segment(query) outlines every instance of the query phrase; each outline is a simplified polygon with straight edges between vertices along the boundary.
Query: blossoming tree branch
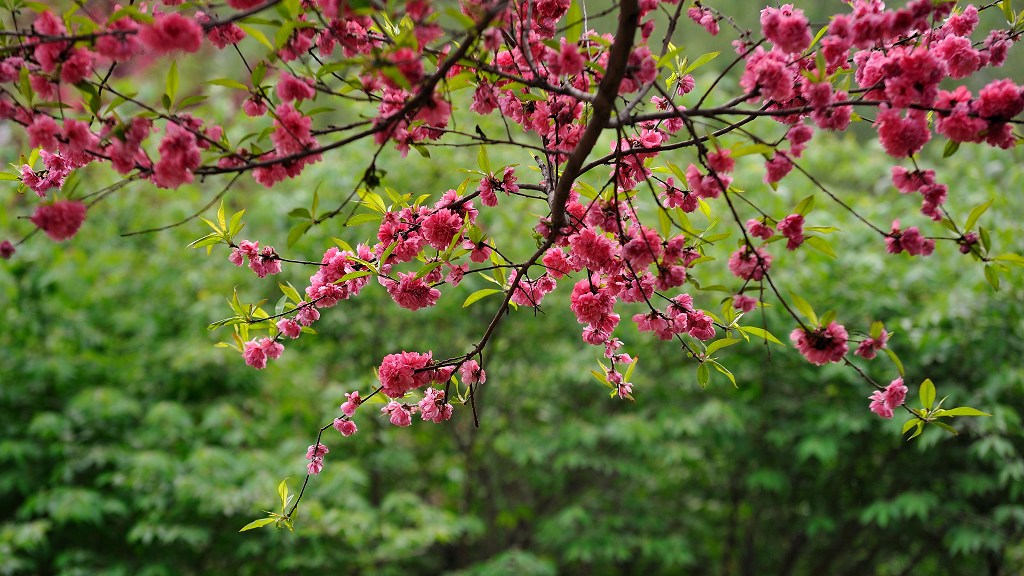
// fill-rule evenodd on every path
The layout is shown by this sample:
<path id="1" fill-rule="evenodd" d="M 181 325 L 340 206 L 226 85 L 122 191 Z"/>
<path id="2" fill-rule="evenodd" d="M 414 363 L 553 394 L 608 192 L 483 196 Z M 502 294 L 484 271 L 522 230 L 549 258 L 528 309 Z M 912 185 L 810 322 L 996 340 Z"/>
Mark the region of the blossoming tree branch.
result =
<path id="1" fill-rule="evenodd" d="M 704 387 L 715 373 L 738 385 L 728 368 L 726 347 L 783 345 L 764 322 L 763 307 L 780 306 L 791 318 L 789 341 L 812 364 L 841 363 L 861 376 L 868 408 L 883 419 L 905 413 L 904 433 L 914 437 L 929 423 L 953 431 L 948 418 L 984 415 L 971 407 L 944 408 L 931 381 L 917 375 L 920 405 L 907 403 L 908 387 L 882 318 L 844 324 L 841 311 L 816 312 L 808 298 L 779 289 L 786 272 L 772 262 L 783 251 L 811 250 L 835 257 L 828 214 L 848 211 L 878 238 L 872 249 L 916 257 L 967 258 L 982 266 L 991 284 L 1024 258 L 997 250 L 979 223 L 988 203 L 962 213 L 949 210 L 940 167 L 926 166 L 919 153 L 934 137 L 949 155 L 965 144 L 1010 148 L 1018 144 L 1024 90 L 1008 78 L 968 89 L 972 76 L 1005 63 L 1024 26 L 1009 0 L 977 6 L 942 0 L 916 0 L 892 9 L 878 0 L 856 0 L 824 22 L 814 23 L 792 4 L 760 11 L 760 29 L 745 30 L 709 2 L 621 0 L 594 7 L 581 0 L 464 0 L 460 2 L 353 0 L 166 0 L 144 4 L 81 3 L 61 14 L 40 3 L 7 0 L 0 58 L 0 114 L 27 134 L 26 153 L 1 177 L 16 184 L 25 217 L 0 245 L 6 259 L 25 241 L 68 241 L 102 209 L 101 198 L 129 187 L 151 192 L 198 181 L 219 191 L 204 213 L 247 177 L 272 190 L 349 146 L 371 147 L 376 152 L 335 208 L 321 210 L 316 192 L 286 242 L 289 246 L 312 227 L 327 227 L 344 237 L 315 255 L 277 250 L 285 238 L 243 238 L 243 213 L 210 215 L 208 234 L 192 242 L 267 280 L 287 266 L 309 269 L 307 286 L 264 280 L 267 298 L 280 299 L 274 311 L 230 297 L 232 315 L 210 326 L 232 331 L 239 360 L 260 370 L 312 330 L 321 317 L 376 283 L 401 307 L 413 311 L 434 306 L 443 295 L 494 311 L 470 350 L 395 350 L 380 359 L 376 388 L 348 393 L 334 420 L 321 428 L 307 454 L 307 480 L 325 470 L 329 428 L 351 437 L 372 399 L 393 425 L 447 421 L 459 405 L 476 417 L 474 390 L 485 383 L 484 354 L 496 328 L 515 309 L 568 305 L 582 326 L 577 337 L 598 354 L 594 374 L 614 398 L 633 400 L 635 355 L 619 336 L 622 316 L 655 339 L 674 342 Z M 819 131 L 844 131 L 856 124 L 870 126 L 891 162 L 892 192 L 920 197 L 920 211 L 893 214 L 890 222 L 870 222 L 800 161 Z M 477 148 L 477 165 L 458 167 L 448 191 L 392 190 L 380 152 L 390 147 L 425 155 L 439 145 Z M 220 49 L 238 62 L 232 71 L 210 69 L 201 86 L 237 94 L 244 116 L 215 118 L 202 93 L 180 96 L 178 64 Z M 505 247 L 514 242 L 490 235 L 483 215 L 513 201 L 533 202 L 535 249 L 521 255 Z M 765 201 L 786 178 L 807 179 L 817 192 L 784 212 L 770 210 Z M 65 184 L 89 165 L 106 165 L 124 178 L 111 188 L 71 193 Z M 172 58 L 162 95 L 145 99 L 117 79 L 142 77 Z M 731 36 L 733 54 L 687 54 L 679 45 L 694 33 Z M 281 483 L 282 509 L 245 527 L 291 524 L 300 501 Z M 733 181 L 737 161 L 762 163 L 763 181 Z M 702 270 L 725 266 L 733 279 L 729 287 L 699 283 Z M 500 113 L 501 135 L 459 128 Z M 340 124 L 322 119 L 340 105 L 366 112 Z M 494 286 L 468 293 L 458 286 L 469 274 Z M 346 226 L 375 226 L 375 235 L 354 239 Z M 1004 25 L 986 31 L 978 26 L 988 11 Z M 498 150 L 519 156 L 515 164 L 495 165 Z M 547 297 L 561 283 L 572 293 Z"/>

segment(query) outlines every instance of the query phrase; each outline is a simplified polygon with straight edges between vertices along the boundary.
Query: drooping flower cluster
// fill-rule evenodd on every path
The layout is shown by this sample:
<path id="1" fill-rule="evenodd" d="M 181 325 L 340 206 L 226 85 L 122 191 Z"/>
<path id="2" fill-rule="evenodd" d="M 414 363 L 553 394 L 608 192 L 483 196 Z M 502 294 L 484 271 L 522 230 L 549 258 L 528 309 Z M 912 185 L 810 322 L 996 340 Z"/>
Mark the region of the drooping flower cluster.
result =
<path id="1" fill-rule="evenodd" d="M 800 353 L 810 362 L 816 365 L 839 362 L 843 359 L 848 350 L 848 333 L 842 325 L 833 321 L 826 327 L 817 327 L 809 332 L 802 328 L 793 329 L 790 338 Z"/>
<path id="2" fill-rule="evenodd" d="M 890 419 L 894 416 L 894 410 L 905 402 L 908 389 L 904 384 L 902 378 L 897 378 L 882 390 L 877 390 L 870 396 L 871 402 L 869 406 L 871 411 L 883 418 Z"/>
<path id="3" fill-rule="evenodd" d="M 242 266 L 245 260 L 248 259 L 249 267 L 260 279 L 268 275 L 281 273 L 281 260 L 272 246 L 264 246 L 261 251 L 258 241 L 254 242 L 243 240 L 233 249 L 228 259 L 236 266 Z"/>

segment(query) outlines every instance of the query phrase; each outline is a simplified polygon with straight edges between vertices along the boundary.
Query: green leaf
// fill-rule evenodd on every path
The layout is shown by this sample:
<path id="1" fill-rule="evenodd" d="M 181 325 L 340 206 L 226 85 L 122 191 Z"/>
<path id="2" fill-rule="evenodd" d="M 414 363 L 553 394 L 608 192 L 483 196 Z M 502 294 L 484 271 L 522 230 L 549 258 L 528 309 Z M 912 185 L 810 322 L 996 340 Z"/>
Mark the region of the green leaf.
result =
<path id="1" fill-rule="evenodd" d="M 918 420 L 916 425 L 916 429 L 914 433 L 907 439 L 908 441 L 918 436 L 922 433 L 924 425 L 924 421 Z"/>
<path id="2" fill-rule="evenodd" d="M 303 299 L 295 288 L 289 283 L 283 283 L 279 282 L 278 284 L 280 289 L 284 295 L 286 295 L 289 299 L 297 304 L 302 302 Z"/>
<path id="3" fill-rule="evenodd" d="M 723 366 L 717 362 L 711 360 L 711 363 L 716 370 L 721 373 L 727 376 L 727 377 L 733 385 L 734 387 L 738 388 L 738 385 L 733 374 L 727 369 Z"/>
<path id="4" fill-rule="evenodd" d="M 240 232 L 244 225 L 241 221 L 245 211 L 244 209 L 233 214 L 230 221 L 229 226 L 228 232 L 229 236 L 233 236 Z"/>
<path id="5" fill-rule="evenodd" d="M 809 236 L 805 238 L 805 243 L 814 250 L 827 256 L 833 259 L 837 259 L 837 255 L 829 243 L 821 237 L 815 236 Z"/>
<path id="6" fill-rule="evenodd" d="M 925 379 L 920 386 L 919 391 L 919 395 L 923 408 L 930 410 L 934 405 L 936 394 L 936 390 L 934 385 L 930 379 Z"/>
<path id="7" fill-rule="evenodd" d="M 870 337 L 876 339 L 880 337 L 883 329 L 884 329 L 884 323 L 880 321 L 875 321 L 871 324 L 870 331 Z"/>
<path id="8" fill-rule="evenodd" d="M 697 379 L 699 384 L 702 388 L 706 387 L 709 381 L 710 377 L 710 371 L 706 364 L 702 363 L 698 365 L 697 372 Z"/>
<path id="9" fill-rule="evenodd" d="M 941 410 L 936 413 L 936 416 L 947 416 L 951 417 L 964 416 L 990 416 L 992 415 L 970 407 L 957 407 L 951 409 Z"/>
<path id="10" fill-rule="evenodd" d="M 959 435 L 959 433 L 950 425 L 943 422 L 937 421 L 930 422 L 931 423 L 949 432 L 954 435 Z"/>
<path id="11" fill-rule="evenodd" d="M 991 258 L 996 261 L 1008 262 L 1012 264 L 1019 265 L 1024 265 L 1024 257 L 1018 254 L 1012 253 L 1005 253 Z"/>
<path id="12" fill-rule="evenodd" d="M 699 57 L 683 71 L 683 74 L 687 74 L 708 63 L 719 56 L 720 52 L 717 51 L 704 54 Z"/>
<path id="13" fill-rule="evenodd" d="M 373 272 L 366 270 L 358 270 L 346 274 L 341 277 L 335 281 L 336 284 L 363 277 L 373 274 Z"/>
<path id="14" fill-rule="evenodd" d="M 901 435 L 906 433 L 921 421 L 915 417 L 910 419 L 905 422 L 902 428 Z"/>
<path id="15" fill-rule="evenodd" d="M 382 216 L 377 213 L 360 213 L 354 215 L 346 221 L 345 226 L 356 226 L 367 223 L 378 223 L 382 220 Z"/>
<path id="16" fill-rule="evenodd" d="M 793 213 L 799 214 L 805 216 L 812 211 L 814 207 L 815 199 L 813 195 L 811 195 L 803 199 L 796 207 Z"/>
<path id="17" fill-rule="evenodd" d="M 228 78 L 219 78 L 216 79 L 205 81 L 204 84 L 211 85 L 215 85 L 249 92 L 249 87 L 239 81 Z"/>
<path id="18" fill-rule="evenodd" d="M 794 293 L 790 293 L 791 299 L 794 305 L 810 322 L 812 324 L 816 326 L 820 325 L 816 314 L 810 304 L 800 296 Z"/>
<path id="19" fill-rule="evenodd" d="M 278 485 L 278 491 L 282 504 L 282 511 L 287 504 L 288 498 L 288 494 L 287 477 Z"/>
<path id="20" fill-rule="evenodd" d="M 986 279 L 992 288 L 997 291 L 1000 289 L 1000 282 L 999 278 L 998 273 L 994 267 L 990 265 L 986 265 L 984 269 L 984 274 Z"/>
<path id="21" fill-rule="evenodd" d="M 263 527 L 276 521 L 276 518 L 272 517 L 268 517 L 255 520 L 249 523 L 242 528 L 239 532 L 242 532 L 254 529 Z"/>
<path id="22" fill-rule="evenodd" d="M 179 78 L 177 64 L 177 60 L 172 60 L 172 62 L 166 78 L 165 86 L 166 94 L 171 101 L 174 102 L 179 85 Z"/>
<path id="23" fill-rule="evenodd" d="M 269 49 L 273 51 L 275 49 L 273 44 L 270 43 L 265 34 L 256 28 L 244 23 L 236 23 L 236 25 L 244 31 L 248 35 L 252 37 Z M 256 86 L 260 83 L 254 79 L 253 85 Z M 253 75 L 255 78 L 255 69 Z M 262 75 L 259 79 L 262 80 Z"/>
<path id="24" fill-rule="evenodd" d="M 567 27 L 565 33 L 565 37 L 568 44 L 576 44 L 581 36 L 583 29 L 583 13 L 580 4 L 580 0 L 572 0 L 568 11 L 566 15 L 566 21 Z"/>
<path id="25" fill-rule="evenodd" d="M 288 213 L 288 217 L 295 218 L 310 220 L 313 218 L 310 212 L 307 208 L 300 208 L 302 207 L 293 209 Z"/>
<path id="26" fill-rule="evenodd" d="M 487 296 L 497 293 L 502 292 L 501 290 L 489 288 L 485 288 L 474 292 L 467 297 L 462 306 L 464 308 Z"/>
<path id="27" fill-rule="evenodd" d="M 759 327 L 751 326 L 739 326 L 740 331 L 770 342 L 780 345 L 785 345 L 768 331 Z"/>
<path id="28" fill-rule="evenodd" d="M 304 222 L 301 222 L 291 229 L 287 238 L 287 245 L 290 249 L 311 227 L 313 222 L 308 221 Z"/>
<path id="29" fill-rule="evenodd" d="M 904 367 L 901 361 L 898 357 L 895 352 L 888 348 L 883 349 L 883 350 L 894 364 L 896 367 L 900 376 L 904 378 L 905 374 Z"/>
<path id="30" fill-rule="evenodd" d="M 951 140 L 946 143 L 944 149 L 942 158 L 948 158 L 955 154 L 958 150 L 961 143 Z"/>
<path id="31" fill-rule="evenodd" d="M 739 343 L 741 340 L 737 338 L 723 338 L 711 343 L 707 348 L 705 353 L 709 356 L 715 352 L 723 348 Z"/>
<path id="32" fill-rule="evenodd" d="M 1012 25 L 1015 21 L 1014 11 L 1012 5 L 1012 0 L 1002 0 L 1001 6 L 1003 13 L 1008 23 Z"/>
<path id="33" fill-rule="evenodd" d="M 965 224 L 965 230 L 971 230 L 977 221 L 989 208 L 993 204 L 994 198 L 972 209 Z"/>
<path id="34" fill-rule="evenodd" d="M 492 172 L 491 167 L 486 148 L 485 146 L 481 145 L 478 152 L 477 159 L 479 169 L 485 174 L 491 174 Z"/>

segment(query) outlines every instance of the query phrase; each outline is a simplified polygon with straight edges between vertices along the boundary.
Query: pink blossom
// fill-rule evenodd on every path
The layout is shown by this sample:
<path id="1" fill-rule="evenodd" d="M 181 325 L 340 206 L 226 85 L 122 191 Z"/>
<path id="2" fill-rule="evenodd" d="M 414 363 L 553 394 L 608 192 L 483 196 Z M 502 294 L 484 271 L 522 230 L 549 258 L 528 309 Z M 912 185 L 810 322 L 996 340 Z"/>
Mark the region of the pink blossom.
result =
<path id="1" fill-rule="evenodd" d="M 362 400 L 358 391 L 354 391 L 349 393 L 345 393 L 346 401 L 340 406 L 340 410 L 347 416 L 352 416 L 362 402 Z"/>
<path id="2" fill-rule="evenodd" d="M 705 28 L 708 33 L 716 36 L 719 32 L 719 27 L 717 19 L 708 7 L 699 6 L 695 6 L 688 9 L 687 15 L 691 20 Z"/>
<path id="3" fill-rule="evenodd" d="M 302 305 L 298 308 L 298 312 L 296 316 L 297 321 L 304 326 L 309 326 L 320 319 L 320 313 L 311 303 Z"/>
<path id="4" fill-rule="evenodd" d="M 306 459 L 310 461 L 307 467 L 308 474 L 317 475 L 323 470 L 323 461 L 324 457 L 329 451 L 325 445 L 318 443 L 307 448 Z"/>
<path id="5" fill-rule="evenodd" d="M 429 245 L 440 251 L 446 250 L 463 226 L 463 218 L 451 210 L 443 208 L 437 210 L 424 219 L 421 224 L 421 233 Z"/>
<path id="6" fill-rule="evenodd" d="M 810 332 L 806 332 L 803 328 L 797 328 L 792 331 L 790 338 L 800 353 L 810 362 L 816 365 L 823 365 L 827 363 L 841 361 L 848 350 L 848 334 L 843 326 L 833 321 L 826 327 L 819 327 Z"/>
<path id="7" fill-rule="evenodd" d="M 301 327 L 299 323 L 294 320 L 288 319 L 281 319 L 276 324 L 279 331 L 291 339 L 297 339 L 301 333 Z"/>
<path id="8" fill-rule="evenodd" d="M 49 152 L 57 152 L 58 145 L 58 141 L 57 137 L 60 133 L 60 129 L 56 122 L 50 117 L 44 114 L 37 114 L 26 128 L 29 138 L 29 145 L 33 148 L 41 148 Z"/>
<path id="9" fill-rule="evenodd" d="M 333 427 L 345 437 L 348 437 L 354 434 L 358 431 L 357 425 L 352 420 L 345 418 L 336 418 L 333 422 Z"/>
<path id="10" fill-rule="evenodd" d="M 760 21 L 763 33 L 768 40 L 784 51 L 790 53 L 800 53 L 809 47 L 812 39 L 808 22 L 801 9 L 794 9 L 792 4 L 786 4 L 779 8 L 766 8 L 761 12 Z"/>
<path id="11" fill-rule="evenodd" d="M 277 359 L 284 350 L 284 346 L 270 338 L 264 337 L 258 340 L 254 339 L 245 343 L 243 354 L 245 363 L 257 369 L 262 369 L 266 367 L 268 359 Z"/>
<path id="12" fill-rule="evenodd" d="M 854 354 L 870 360 L 875 358 L 878 350 L 886 348 L 889 334 L 884 328 L 877 338 L 870 337 L 863 340 L 858 346 L 854 352 Z"/>
<path id="13" fill-rule="evenodd" d="M 52 239 L 56 241 L 63 241 L 72 238 L 77 232 L 86 217 L 86 207 L 82 202 L 61 200 L 50 204 L 42 204 L 38 206 L 31 218 L 32 222 Z"/>
<path id="14" fill-rule="evenodd" d="M 153 24 L 142 27 L 139 32 L 139 38 L 145 46 L 157 54 L 166 54 L 174 51 L 195 52 L 199 50 L 202 42 L 202 27 L 196 22 L 177 13 L 169 14 L 156 14 Z"/>
<path id="15" fill-rule="evenodd" d="M 766 171 L 764 178 L 765 183 L 771 184 L 781 181 L 793 168 L 793 163 L 783 152 L 777 151 L 765 164 Z"/>
<path id="16" fill-rule="evenodd" d="M 440 296 L 440 291 L 428 285 L 423 278 L 416 278 L 415 272 L 399 273 L 399 280 L 385 280 L 385 286 L 394 301 L 401 307 L 414 311 L 426 307 L 434 306 Z"/>
<path id="17" fill-rule="evenodd" d="M 462 365 L 459 369 L 460 376 L 465 384 L 483 384 L 486 380 L 486 374 L 484 371 L 475 360 L 469 360 Z"/>
<path id="18" fill-rule="evenodd" d="M 425 393 L 421 401 L 417 404 L 421 417 L 425 421 L 431 421 L 438 423 L 449 420 L 453 413 L 453 408 L 451 404 L 445 401 L 445 392 L 434 388 L 428 388 Z"/>
<path id="19" fill-rule="evenodd" d="M 906 118 L 902 117 L 898 110 L 891 108 L 886 108 L 877 115 L 875 125 L 878 132 L 880 142 L 887 153 L 894 157 L 903 158 L 915 154 L 921 150 L 931 137 L 925 113 L 920 110 L 908 110 Z"/>
<path id="20" fill-rule="evenodd" d="M 869 408 L 871 411 L 883 418 L 890 419 L 894 416 L 894 410 L 905 402 L 906 396 L 908 389 L 904 384 L 902 378 L 897 378 L 890 383 L 884 390 L 877 390 L 869 397 L 871 401 Z"/>
<path id="21" fill-rule="evenodd" d="M 694 310 L 687 314 L 688 333 L 693 337 L 703 341 L 712 340 L 715 335 L 715 327 L 711 318 L 705 312 L 698 310 Z"/>
<path id="22" fill-rule="evenodd" d="M 746 223 L 747 230 L 752 236 L 760 238 L 764 240 L 770 239 L 774 234 L 774 230 L 769 226 L 767 226 L 763 219 L 749 219 Z"/>
<path id="23" fill-rule="evenodd" d="M 110 60 L 119 61 L 127 60 L 140 51 L 140 44 L 135 33 L 120 34 L 115 33 L 102 36 L 96 39 L 94 48 L 99 55 Z M 107 32 L 136 31 L 140 25 L 130 18 L 124 17 L 108 25 Z"/>
<path id="24" fill-rule="evenodd" d="M 781 234 L 787 238 L 787 250 L 795 250 L 804 242 L 805 238 L 803 231 L 804 217 L 799 214 L 790 214 L 777 224 L 777 228 Z"/>
<path id="25" fill-rule="evenodd" d="M 305 78 L 298 78 L 286 72 L 282 72 L 279 77 L 276 87 L 276 93 L 282 102 L 289 102 L 313 99 L 316 93 L 312 80 Z"/>
<path id="26" fill-rule="evenodd" d="M 76 84 L 80 82 L 84 79 L 92 72 L 94 63 L 94 54 L 85 48 L 74 48 L 70 52 L 62 61 L 61 66 L 61 80 L 68 84 Z"/>
<path id="27" fill-rule="evenodd" d="M 737 277 L 748 280 L 760 281 L 764 276 L 765 272 L 769 269 L 772 261 L 772 257 L 767 251 L 762 248 L 757 248 L 752 251 L 749 246 L 744 246 L 732 253 L 728 263 L 729 270 Z"/>
<path id="28" fill-rule="evenodd" d="M 0 258 L 7 260 L 13 256 L 15 252 L 15 248 L 13 244 L 8 240 L 3 240 L 0 244 Z"/>
<path id="29" fill-rule="evenodd" d="M 399 398 L 412 389 L 421 387 L 430 382 L 433 376 L 428 368 L 433 356 L 430 352 L 424 354 L 412 352 L 403 352 L 385 356 L 378 371 L 378 377 L 383 389 L 384 394 L 392 398 Z"/>
<path id="30" fill-rule="evenodd" d="M 979 91 L 976 109 L 979 115 L 990 120 L 995 119 L 1004 121 L 1009 120 L 1024 111 L 1024 96 L 1021 89 L 1008 79 L 1002 79 L 991 82 Z"/>
<path id="31" fill-rule="evenodd" d="M 152 179 L 156 185 L 165 188 L 176 188 L 182 185 L 193 181 L 193 172 L 201 163 L 200 151 L 194 134 L 189 130 L 171 121 L 167 126 L 165 136 L 158 147 L 162 158 L 154 165 Z"/>
<path id="32" fill-rule="evenodd" d="M 733 308 L 743 312 L 748 313 L 754 310 L 758 303 L 758 299 L 742 294 L 736 294 L 733 298 Z"/>
<path id="33" fill-rule="evenodd" d="M 886 237 L 887 251 L 892 254 L 898 254 L 905 251 L 912 255 L 918 255 L 927 256 L 933 253 L 935 245 L 935 241 L 924 237 L 917 227 L 910 227 L 901 232 L 898 219 L 893 222 L 892 230 Z"/>
<path id="34" fill-rule="evenodd" d="M 381 409 L 381 412 L 389 415 L 389 419 L 392 425 L 402 427 L 407 427 L 411 425 L 411 412 L 403 405 L 395 401 L 390 401 L 385 407 Z"/>

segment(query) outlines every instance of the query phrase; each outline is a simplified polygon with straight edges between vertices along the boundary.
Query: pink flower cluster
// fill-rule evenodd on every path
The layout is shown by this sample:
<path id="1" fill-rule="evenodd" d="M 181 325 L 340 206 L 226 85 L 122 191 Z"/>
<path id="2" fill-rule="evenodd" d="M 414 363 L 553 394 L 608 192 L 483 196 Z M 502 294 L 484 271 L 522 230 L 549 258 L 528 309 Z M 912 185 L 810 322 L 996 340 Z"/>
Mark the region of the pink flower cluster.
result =
<path id="1" fill-rule="evenodd" d="M 865 338 L 859 345 L 853 353 L 866 359 L 874 359 L 877 355 L 877 351 L 886 348 L 889 337 L 889 333 L 883 328 L 877 338 L 871 337 Z"/>
<path id="2" fill-rule="evenodd" d="M 432 353 L 403 352 L 396 354 L 391 354 L 384 357 L 378 371 L 378 378 L 382 386 L 384 394 L 391 398 L 400 398 L 413 389 L 422 387 L 432 382 L 444 383 L 450 378 L 453 371 L 452 367 L 431 367 L 432 361 Z"/>
<path id="3" fill-rule="evenodd" d="M 664 311 L 654 311 L 644 314 L 635 314 L 632 319 L 636 324 L 640 332 L 653 332 L 660 340 L 669 340 L 679 335 L 687 334 L 701 341 L 711 340 L 715 337 L 716 331 L 712 318 L 705 312 L 694 307 L 693 298 L 688 294 L 684 293 L 672 298 Z"/>
<path id="4" fill-rule="evenodd" d="M 929 256 L 933 253 L 935 246 L 935 240 L 926 238 L 922 235 L 917 227 L 913 226 L 901 231 L 899 221 L 895 220 L 892 225 L 892 230 L 885 238 L 888 252 L 892 254 L 898 254 L 905 251 L 911 255 Z"/>
<path id="5" fill-rule="evenodd" d="M 258 277 L 263 278 L 270 274 L 278 274 L 281 270 L 281 260 L 272 246 L 265 246 L 260 251 L 259 242 L 244 240 L 239 243 L 238 247 L 234 248 L 229 256 L 230 262 L 237 266 L 242 266 L 246 258 L 248 259 L 249 267 Z"/>
<path id="6" fill-rule="evenodd" d="M 822 365 L 841 361 L 848 350 L 848 334 L 843 326 L 833 321 L 826 327 L 818 327 L 809 332 L 802 328 L 797 328 L 792 331 L 790 338 L 800 353 L 810 362 L 816 365 Z"/>
<path id="7" fill-rule="evenodd" d="M 329 453 L 329 449 L 325 445 L 318 443 L 307 448 L 306 459 L 310 461 L 307 465 L 307 472 L 311 475 L 317 475 L 322 471 L 323 467 L 324 456 Z"/>
<path id="8" fill-rule="evenodd" d="M 894 416 L 894 410 L 905 402 L 908 389 L 904 384 L 902 378 L 897 378 L 882 390 L 876 390 L 870 397 L 871 402 L 869 406 L 871 411 L 883 418 L 890 419 Z"/>
<path id="9" fill-rule="evenodd" d="M 70 239 L 76 234 L 86 217 L 86 207 L 82 202 L 76 201 L 61 200 L 48 204 L 39 204 L 31 218 L 32 223 L 42 230 L 52 239 L 56 241 L 62 241 Z"/>
<path id="10" fill-rule="evenodd" d="M 357 295 L 371 281 L 369 276 L 354 277 L 344 281 L 340 279 L 350 274 L 365 271 L 366 267 L 356 259 L 368 262 L 376 259 L 374 252 L 367 246 L 361 244 L 356 247 L 356 254 L 333 246 L 327 250 L 321 260 L 320 267 L 316 273 L 310 277 L 310 285 L 305 290 L 306 296 L 320 308 L 331 308 L 340 301 L 345 300 Z"/>
<path id="11" fill-rule="evenodd" d="M 257 369 L 262 369 L 266 367 L 268 359 L 278 359 L 284 350 L 284 346 L 273 339 L 265 337 L 258 339 L 254 339 L 245 343 L 243 354 L 244 359 L 247 365 Z"/>

